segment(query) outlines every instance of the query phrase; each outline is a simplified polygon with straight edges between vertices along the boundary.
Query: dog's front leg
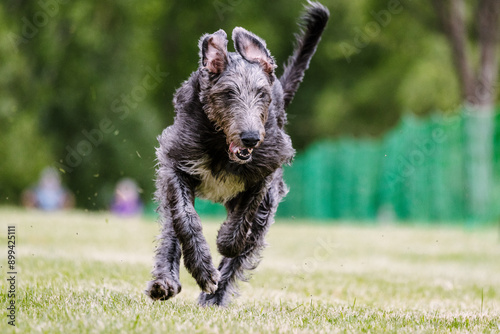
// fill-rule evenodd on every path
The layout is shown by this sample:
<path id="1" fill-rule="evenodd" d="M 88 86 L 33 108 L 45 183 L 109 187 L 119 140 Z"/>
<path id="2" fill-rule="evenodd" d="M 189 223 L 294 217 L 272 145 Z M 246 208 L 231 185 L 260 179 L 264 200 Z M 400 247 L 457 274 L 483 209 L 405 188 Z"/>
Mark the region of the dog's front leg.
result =
<path id="1" fill-rule="evenodd" d="M 216 292 L 218 282 L 220 279 L 220 273 L 213 265 L 209 247 L 203 235 L 201 222 L 199 217 L 194 208 L 194 188 L 187 175 L 180 173 L 176 173 L 168 179 L 168 186 L 167 199 L 170 204 L 174 230 L 181 244 L 185 267 L 195 279 L 200 287 L 203 291 L 210 294 Z"/>
<path id="2" fill-rule="evenodd" d="M 181 285 L 179 281 L 179 265 L 182 248 L 185 266 L 195 279 L 204 292 L 212 293 L 216 290 L 220 275 L 213 265 L 208 245 L 202 233 L 201 223 L 193 205 L 194 199 L 193 186 L 188 176 L 174 172 L 173 168 L 163 166 L 159 168 L 156 182 L 157 186 L 156 198 L 159 203 L 158 211 L 162 225 L 162 231 L 159 237 L 159 244 L 156 252 L 155 265 L 153 272 L 154 279 L 148 283 L 145 293 L 155 300 L 166 300 L 173 297 L 181 291 Z"/>
<path id="3" fill-rule="evenodd" d="M 261 250 L 265 247 L 265 236 L 274 219 L 274 215 L 276 211 L 278 204 L 283 195 L 284 184 L 279 173 L 278 178 L 276 178 L 266 192 L 253 217 L 250 228 L 247 232 L 243 250 L 234 258 L 223 257 L 219 266 L 222 277 L 219 283 L 218 290 L 213 294 L 209 295 L 205 293 L 201 293 L 199 299 L 199 304 L 203 306 L 217 305 L 224 306 L 228 304 L 231 297 L 238 294 L 236 279 L 245 280 L 249 278 L 245 276 L 245 271 L 254 269 L 259 263 Z"/>
<path id="4" fill-rule="evenodd" d="M 194 208 L 194 190 L 193 181 L 185 174 L 181 172 L 173 172 L 167 179 L 167 185 L 165 194 L 171 213 L 174 231 L 181 244 L 185 267 L 195 279 L 202 290 L 207 293 L 212 293 L 216 291 L 218 282 L 220 279 L 220 273 L 213 265 L 209 247 L 203 235 L 201 222 L 199 217 Z"/>
<path id="5" fill-rule="evenodd" d="M 225 257 L 232 258 L 240 255 L 245 247 L 247 236 L 256 212 L 267 191 L 266 187 L 267 183 L 266 180 L 253 186 L 230 201 L 226 205 L 228 216 L 226 220 L 222 225 L 218 233 L 217 242 L 218 252 Z"/>
<path id="6" fill-rule="evenodd" d="M 158 210 L 162 227 L 161 233 L 158 238 L 159 242 L 156 251 L 154 268 L 152 272 L 153 276 L 153 280 L 149 282 L 145 293 L 154 300 L 167 300 L 178 294 L 181 290 L 181 285 L 179 279 L 179 267 L 181 255 L 181 250 L 179 241 L 173 229 L 172 221 L 168 205 L 165 205 L 165 199 L 159 199 L 161 203 Z"/>

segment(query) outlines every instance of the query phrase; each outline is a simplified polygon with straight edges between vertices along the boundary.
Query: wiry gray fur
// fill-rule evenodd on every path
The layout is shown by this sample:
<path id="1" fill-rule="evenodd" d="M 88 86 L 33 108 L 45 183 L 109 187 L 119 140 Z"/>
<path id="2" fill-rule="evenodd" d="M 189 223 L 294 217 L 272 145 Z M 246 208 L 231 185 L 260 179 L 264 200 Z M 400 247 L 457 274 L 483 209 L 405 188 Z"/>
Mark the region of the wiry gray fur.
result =
<path id="1" fill-rule="evenodd" d="M 246 280 L 245 272 L 254 269 L 259 263 L 261 250 L 265 247 L 264 237 L 273 221 L 278 204 L 288 191 L 282 177 L 282 165 L 291 163 L 295 152 L 290 139 L 284 130 L 286 120 L 285 107 L 291 100 L 313 55 L 329 16 L 328 10 L 318 3 L 310 3 L 304 17 L 305 31 L 297 37 L 297 47 L 287 64 L 282 77 L 278 80 L 275 75 L 275 62 L 262 39 L 242 28 L 234 28 L 232 36 L 236 52 L 227 52 L 227 34 L 221 30 L 200 39 L 200 66 L 177 91 L 174 98 L 176 116 L 173 125 L 165 129 L 159 137 L 156 195 L 162 228 L 156 253 L 156 263 L 152 273 L 154 278 L 148 285 L 146 292 L 153 300 L 167 300 L 180 292 L 179 270 L 181 253 L 186 267 L 203 291 L 199 298 L 200 305 L 227 305 L 231 297 L 237 294 L 237 280 Z M 223 257 L 217 270 L 214 266 L 208 245 L 203 235 L 200 219 L 194 208 L 194 197 L 200 197 L 224 204 L 227 210 L 227 218 L 218 232 L 217 247 Z"/>

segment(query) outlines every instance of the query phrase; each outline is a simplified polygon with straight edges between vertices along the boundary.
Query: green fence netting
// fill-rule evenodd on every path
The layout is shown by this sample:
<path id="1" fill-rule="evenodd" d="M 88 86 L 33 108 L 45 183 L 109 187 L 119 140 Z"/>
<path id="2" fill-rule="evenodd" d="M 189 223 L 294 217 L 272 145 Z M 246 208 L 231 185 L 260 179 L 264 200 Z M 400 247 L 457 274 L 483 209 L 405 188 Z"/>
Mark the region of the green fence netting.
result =
<path id="1" fill-rule="evenodd" d="M 285 180 L 291 190 L 278 209 L 277 217 L 314 219 L 385 220 L 390 219 L 418 221 L 463 221 L 467 219 L 465 174 L 464 129 L 464 117 L 439 114 L 424 119 L 409 115 L 404 117 L 397 126 L 380 139 L 363 139 L 347 138 L 317 142 L 311 146 L 304 152 L 298 154 L 292 166 L 285 167 Z M 489 220 L 500 218 L 500 115 L 495 117 L 495 130 L 492 193 L 488 216 Z M 222 215 L 226 212 L 222 206 L 197 200 L 196 205 L 199 214 Z"/>

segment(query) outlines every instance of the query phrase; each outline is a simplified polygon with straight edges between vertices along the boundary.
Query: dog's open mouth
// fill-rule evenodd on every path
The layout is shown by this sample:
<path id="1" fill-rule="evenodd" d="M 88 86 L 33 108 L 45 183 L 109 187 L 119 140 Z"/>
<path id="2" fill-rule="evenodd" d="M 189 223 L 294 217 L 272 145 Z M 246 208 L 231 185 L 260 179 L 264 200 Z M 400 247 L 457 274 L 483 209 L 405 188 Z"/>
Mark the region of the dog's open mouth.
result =
<path id="1" fill-rule="evenodd" d="M 253 148 L 248 148 L 240 147 L 235 144 L 232 141 L 229 148 L 229 151 L 235 155 L 239 160 L 244 161 L 250 159 L 253 151 Z"/>

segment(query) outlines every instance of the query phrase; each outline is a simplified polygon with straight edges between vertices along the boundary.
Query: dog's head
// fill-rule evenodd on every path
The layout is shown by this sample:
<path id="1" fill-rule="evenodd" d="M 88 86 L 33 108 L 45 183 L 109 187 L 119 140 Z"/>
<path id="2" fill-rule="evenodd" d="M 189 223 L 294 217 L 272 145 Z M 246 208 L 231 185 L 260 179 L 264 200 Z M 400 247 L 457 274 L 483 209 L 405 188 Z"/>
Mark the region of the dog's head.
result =
<path id="1" fill-rule="evenodd" d="M 268 116 L 268 111 L 271 101 L 271 88 L 275 79 L 274 70 L 276 66 L 263 40 L 242 28 L 238 27 L 233 30 L 232 37 L 236 52 L 228 52 L 226 33 L 220 30 L 210 35 L 204 35 L 200 41 L 200 69 L 206 78 L 206 85 L 202 85 L 201 99 L 207 116 L 217 129 L 223 131 L 226 137 L 227 147 L 229 158 L 233 161 L 243 164 L 251 161 L 253 150 L 258 148 L 264 140 L 265 134 L 265 126 Z"/>

